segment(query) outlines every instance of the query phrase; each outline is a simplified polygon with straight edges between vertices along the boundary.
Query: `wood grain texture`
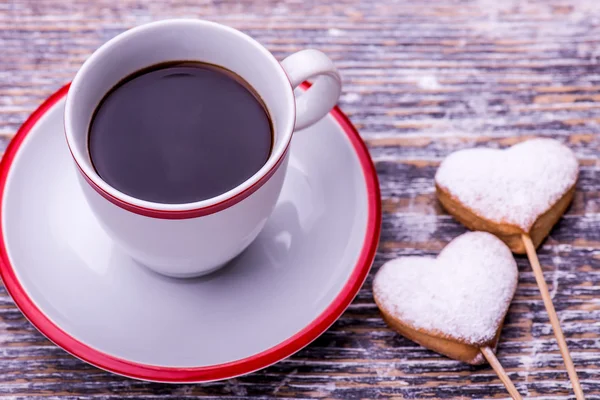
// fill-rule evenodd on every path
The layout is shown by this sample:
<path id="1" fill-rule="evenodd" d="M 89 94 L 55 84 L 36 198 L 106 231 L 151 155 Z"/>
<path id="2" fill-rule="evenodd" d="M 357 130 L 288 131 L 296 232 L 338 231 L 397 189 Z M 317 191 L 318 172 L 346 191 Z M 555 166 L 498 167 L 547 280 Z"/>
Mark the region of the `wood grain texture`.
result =
<path id="1" fill-rule="evenodd" d="M 131 26 L 168 17 L 200 17 L 222 22 L 245 31 L 266 45 L 279 58 L 306 47 L 321 49 L 334 59 L 344 79 L 344 93 L 340 102 L 368 144 L 380 178 L 384 205 L 382 240 L 373 271 L 385 261 L 400 255 L 433 255 L 465 229 L 442 211 L 435 199 L 433 177 L 440 160 L 452 151 L 473 146 L 504 147 L 533 136 L 555 137 L 572 147 L 583 164 L 574 204 L 539 251 L 539 257 L 587 398 L 600 399 L 600 114 L 600 3 L 596 0 L 484 0 L 392 1 L 340 0 L 336 2 L 284 0 L 228 1 L 190 0 L 166 2 L 158 0 L 34 1 L 4 0 L 0 2 L 0 151 L 4 148 L 25 118 L 49 95 L 71 79 L 84 59 L 99 45 Z M 345 398 L 507 398 L 505 389 L 490 367 L 472 367 L 434 354 L 390 331 L 381 319 L 371 294 L 372 273 L 350 308 L 328 332 L 298 354 L 258 373 L 221 383 L 176 386 L 138 382 L 108 374 L 75 359 L 46 340 L 22 316 L 4 290 L 0 290 L 0 396 L 66 398 L 171 399 L 268 397 Z M 527 397 L 566 399 L 572 397 L 564 367 L 533 275 L 525 257 L 518 257 L 520 283 L 503 331 L 498 357 L 521 393 Z"/>

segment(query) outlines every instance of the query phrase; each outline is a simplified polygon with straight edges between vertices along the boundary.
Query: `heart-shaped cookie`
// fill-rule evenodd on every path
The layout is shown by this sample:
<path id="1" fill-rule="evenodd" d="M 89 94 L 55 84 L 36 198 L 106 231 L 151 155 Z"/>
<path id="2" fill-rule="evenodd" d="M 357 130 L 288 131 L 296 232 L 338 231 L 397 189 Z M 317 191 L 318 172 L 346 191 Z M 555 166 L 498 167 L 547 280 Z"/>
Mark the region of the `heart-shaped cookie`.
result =
<path id="1" fill-rule="evenodd" d="M 471 230 L 487 231 L 499 236 L 515 253 L 524 254 L 525 250 L 521 235 L 529 234 L 535 246 L 538 247 L 567 208 L 573 198 L 578 174 L 578 162 L 572 151 L 557 141 L 550 139 L 533 139 L 513 146 L 506 150 L 479 148 L 459 151 L 451 154 L 442 162 L 435 176 L 436 192 L 443 207 L 458 220 Z"/>
<path id="2" fill-rule="evenodd" d="M 485 362 L 479 348 L 486 347 L 495 349 L 505 317 L 517 286 L 518 269 L 510 249 L 500 240 L 491 234 L 483 232 L 468 232 L 456 238 L 445 247 L 437 258 L 405 257 L 389 261 L 378 270 L 373 285 L 374 298 L 386 322 L 402 335 L 430 349 L 455 359 L 472 364 L 481 364 Z"/>

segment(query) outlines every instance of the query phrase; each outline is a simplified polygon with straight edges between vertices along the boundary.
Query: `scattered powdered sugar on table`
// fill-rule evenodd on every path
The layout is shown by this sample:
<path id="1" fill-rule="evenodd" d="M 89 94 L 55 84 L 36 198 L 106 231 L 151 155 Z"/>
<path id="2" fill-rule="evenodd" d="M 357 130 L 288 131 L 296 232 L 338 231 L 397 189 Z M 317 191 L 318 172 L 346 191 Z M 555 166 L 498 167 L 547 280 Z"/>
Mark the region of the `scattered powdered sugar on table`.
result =
<path id="1" fill-rule="evenodd" d="M 472 345 L 482 345 L 492 341 L 507 311 L 516 289 L 518 278 L 518 269 L 510 249 L 501 241 L 493 235 L 483 232 L 468 232 L 451 241 L 440 254 L 437 259 L 420 257 L 404 257 L 390 261 L 382 266 L 375 277 L 373 288 L 378 304 L 394 317 L 414 328 L 436 331 L 456 340 Z"/>
<path id="2" fill-rule="evenodd" d="M 550 139 L 534 139 L 516 145 L 506 150 L 484 149 L 469 149 L 456 152 L 448 156 L 442 163 L 437 172 L 435 179 L 437 185 L 446 190 L 463 204 L 481 216 L 493 222 L 515 225 L 528 232 L 533 225 L 535 220 L 555 204 L 576 182 L 578 174 L 578 162 L 572 151 L 557 141 Z"/>

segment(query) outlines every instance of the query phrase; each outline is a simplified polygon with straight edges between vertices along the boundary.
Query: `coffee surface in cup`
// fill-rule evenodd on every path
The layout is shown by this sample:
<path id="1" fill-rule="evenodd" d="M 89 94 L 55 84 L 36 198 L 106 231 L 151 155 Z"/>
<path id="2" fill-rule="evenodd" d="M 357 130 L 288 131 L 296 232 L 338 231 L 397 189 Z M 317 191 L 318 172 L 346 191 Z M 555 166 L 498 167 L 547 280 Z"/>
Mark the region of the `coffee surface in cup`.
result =
<path id="1" fill-rule="evenodd" d="M 91 160 L 99 176 L 115 189 L 138 199 L 170 204 L 200 201 L 222 194 L 234 188 L 252 176 L 265 164 L 271 153 L 273 142 L 272 124 L 264 104 L 251 86 L 233 72 L 211 64 L 184 61 L 165 63 L 149 67 L 131 74 L 116 85 L 106 94 L 97 107 L 90 125 L 88 146 Z"/>

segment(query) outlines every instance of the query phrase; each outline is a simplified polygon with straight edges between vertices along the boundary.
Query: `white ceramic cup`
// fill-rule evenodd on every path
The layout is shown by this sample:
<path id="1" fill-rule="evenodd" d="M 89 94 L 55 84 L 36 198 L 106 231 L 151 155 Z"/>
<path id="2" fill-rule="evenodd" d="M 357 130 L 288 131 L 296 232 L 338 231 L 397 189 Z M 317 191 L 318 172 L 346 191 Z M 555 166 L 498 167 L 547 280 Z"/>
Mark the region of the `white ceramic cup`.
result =
<path id="1" fill-rule="evenodd" d="M 341 90 L 340 76 L 329 58 L 317 50 L 304 50 L 289 56 L 280 64 L 268 50 L 248 36 L 230 27 L 202 20 L 177 19 L 160 21 L 140 26 L 120 34 L 102 46 L 89 57 L 75 76 L 67 96 L 64 119 L 66 139 L 79 173 L 79 180 L 89 204 L 98 220 L 119 247 L 140 263 L 162 274 L 177 277 L 188 277 L 206 274 L 222 266 L 239 254 L 256 238 L 274 208 L 282 187 L 289 154 L 289 147 L 293 132 L 312 125 L 328 113 L 338 100 Z M 244 183 L 218 196 L 198 202 L 182 204 L 166 204 L 151 202 L 129 196 L 110 186 L 95 172 L 88 150 L 88 130 L 94 111 L 105 94 L 124 77 L 145 67 L 164 62 L 180 60 L 207 62 L 224 67 L 238 74 L 255 89 L 265 103 L 274 127 L 274 148 L 265 165 Z M 308 78 L 316 79 L 309 90 L 296 97 L 293 89 Z"/>

